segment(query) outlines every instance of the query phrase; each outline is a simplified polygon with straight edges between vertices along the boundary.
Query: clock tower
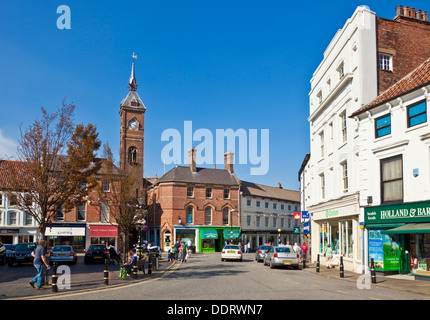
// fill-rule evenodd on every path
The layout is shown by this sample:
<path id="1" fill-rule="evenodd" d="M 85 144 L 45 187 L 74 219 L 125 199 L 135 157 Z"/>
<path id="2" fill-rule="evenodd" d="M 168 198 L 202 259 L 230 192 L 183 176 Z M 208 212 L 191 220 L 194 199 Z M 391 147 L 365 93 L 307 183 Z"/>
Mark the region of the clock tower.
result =
<path id="1" fill-rule="evenodd" d="M 134 189 L 137 198 L 144 198 L 143 184 L 144 156 L 144 114 L 146 109 L 136 91 L 137 87 L 135 75 L 135 62 L 133 58 L 132 69 L 128 87 L 129 91 L 127 95 L 122 101 L 120 105 L 120 123 L 120 169 L 129 173 L 135 177 L 135 184 Z"/>

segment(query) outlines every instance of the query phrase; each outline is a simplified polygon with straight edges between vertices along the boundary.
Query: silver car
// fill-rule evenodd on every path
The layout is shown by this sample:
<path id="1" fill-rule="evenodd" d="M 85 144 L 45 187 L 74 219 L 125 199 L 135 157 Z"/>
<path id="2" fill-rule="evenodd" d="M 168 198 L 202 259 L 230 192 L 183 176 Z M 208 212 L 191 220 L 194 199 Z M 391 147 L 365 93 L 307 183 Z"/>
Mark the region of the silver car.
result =
<path id="1" fill-rule="evenodd" d="M 264 259 L 264 265 L 268 265 L 272 268 L 279 266 L 293 266 L 295 270 L 299 268 L 299 258 L 300 258 L 299 254 L 295 252 L 291 246 L 276 246 L 270 248 L 267 252 Z"/>
<path id="2" fill-rule="evenodd" d="M 50 253 L 50 262 L 51 266 L 54 262 L 61 263 L 67 263 L 76 264 L 77 260 L 77 256 L 73 249 L 73 247 L 69 245 L 58 245 L 53 247 L 52 251 Z"/>
<path id="3" fill-rule="evenodd" d="M 260 262 L 262 262 L 264 259 L 266 252 L 273 246 L 269 245 L 260 245 L 256 252 L 255 257 L 255 261 Z"/>

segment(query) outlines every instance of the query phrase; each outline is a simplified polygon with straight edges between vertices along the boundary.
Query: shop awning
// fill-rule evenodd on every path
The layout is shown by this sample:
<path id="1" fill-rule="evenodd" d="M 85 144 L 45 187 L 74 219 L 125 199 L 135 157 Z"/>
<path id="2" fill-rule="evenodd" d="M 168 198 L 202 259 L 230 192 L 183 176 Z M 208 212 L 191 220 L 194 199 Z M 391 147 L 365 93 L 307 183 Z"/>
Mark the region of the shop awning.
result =
<path id="1" fill-rule="evenodd" d="M 229 229 L 224 229 L 224 238 L 227 239 L 236 239 L 240 238 L 240 231 L 236 229 L 231 230 Z"/>
<path id="2" fill-rule="evenodd" d="M 201 239 L 218 239 L 218 234 L 216 229 L 201 229 Z"/>
<path id="3" fill-rule="evenodd" d="M 118 235 L 118 230 L 117 226 L 107 225 L 90 225 L 90 237 L 117 237 Z"/>
<path id="4" fill-rule="evenodd" d="M 399 227 L 381 231 L 381 233 L 386 234 L 415 234 L 426 233 L 430 233 L 430 223 L 409 223 Z"/>

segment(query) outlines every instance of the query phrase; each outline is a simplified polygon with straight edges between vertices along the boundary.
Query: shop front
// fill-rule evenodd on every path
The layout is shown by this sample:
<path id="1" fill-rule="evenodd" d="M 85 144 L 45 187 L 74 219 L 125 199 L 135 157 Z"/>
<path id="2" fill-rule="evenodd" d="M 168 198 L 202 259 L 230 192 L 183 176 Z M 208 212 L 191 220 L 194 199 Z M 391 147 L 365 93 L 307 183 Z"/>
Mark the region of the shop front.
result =
<path id="1" fill-rule="evenodd" d="M 388 274 L 393 273 L 406 274 L 411 273 L 417 278 L 430 278 L 430 201 L 424 201 L 371 207 L 365 208 L 365 225 L 368 235 L 368 254 L 369 266 L 372 258 L 376 270 Z"/>
<path id="2" fill-rule="evenodd" d="M 191 249 L 194 254 L 196 251 L 196 247 L 197 239 L 196 234 L 197 229 L 193 228 L 175 228 L 175 232 L 176 236 L 175 241 L 177 241 L 180 243 L 184 242 L 187 246 L 190 239 L 192 244 L 192 245 Z"/>
<path id="3" fill-rule="evenodd" d="M 48 247 L 52 247 L 56 245 L 71 245 L 75 251 L 80 252 L 84 252 L 85 248 L 86 230 L 86 224 L 56 224 L 48 224 L 45 232 L 48 242 Z"/>
<path id="4" fill-rule="evenodd" d="M 345 269 L 355 272 L 361 272 L 361 233 L 359 223 L 359 208 L 357 198 L 353 197 L 349 197 L 338 201 L 332 201 L 330 205 L 326 205 L 309 209 L 312 213 L 311 228 L 312 244 L 311 242 L 312 261 L 316 261 L 319 254 L 323 264 L 325 262 L 324 253 L 329 246 L 333 251 L 334 263 L 339 263 L 342 256 Z"/>
<path id="5" fill-rule="evenodd" d="M 211 228 L 199 227 L 199 252 L 220 252 L 226 243 L 231 242 L 238 243 L 240 239 L 240 232 L 238 227 L 225 227 Z"/>
<path id="6" fill-rule="evenodd" d="M 86 248 L 87 247 L 92 244 L 103 244 L 108 247 L 112 245 L 116 248 L 118 248 L 118 227 L 115 225 L 108 225 L 92 224 L 88 226 L 90 231 L 89 243 L 86 244 Z"/>

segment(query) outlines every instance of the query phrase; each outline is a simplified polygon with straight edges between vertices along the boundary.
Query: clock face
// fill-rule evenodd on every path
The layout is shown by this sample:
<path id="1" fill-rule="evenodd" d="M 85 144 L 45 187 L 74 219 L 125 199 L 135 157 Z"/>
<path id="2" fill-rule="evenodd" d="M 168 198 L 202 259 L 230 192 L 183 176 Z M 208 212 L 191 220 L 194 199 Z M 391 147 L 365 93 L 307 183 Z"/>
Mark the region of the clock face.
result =
<path id="1" fill-rule="evenodd" d="M 134 119 L 129 122 L 129 127 L 132 129 L 136 129 L 138 128 L 138 124 L 136 120 Z"/>

